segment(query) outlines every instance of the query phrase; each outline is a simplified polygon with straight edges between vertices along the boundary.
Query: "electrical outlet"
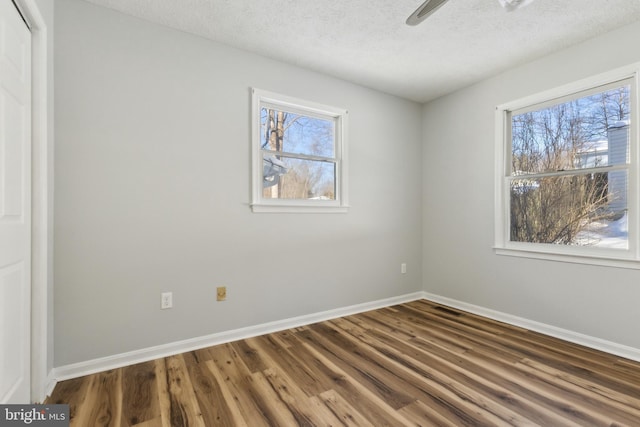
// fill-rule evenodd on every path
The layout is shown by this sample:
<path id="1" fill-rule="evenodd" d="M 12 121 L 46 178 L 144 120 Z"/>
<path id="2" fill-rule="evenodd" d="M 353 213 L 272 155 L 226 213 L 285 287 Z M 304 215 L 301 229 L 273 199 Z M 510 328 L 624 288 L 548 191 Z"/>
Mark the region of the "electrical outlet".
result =
<path id="1" fill-rule="evenodd" d="M 221 286 L 223 287 L 217 287 L 217 301 L 222 301 L 226 300 L 226 286 Z"/>
<path id="2" fill-rule="evenodd" d="M 161 293 L 161 309 L 168 309 L 172 308 L 173 304 L 172 299 L 172 292 L 165 292 Z"/>
<path id="3" fill-rule="evenodd" d="M 407 266 L 406 263 L 402 263 L 401 266 L 401 274 L 406 274 L 407 270 Z"/>

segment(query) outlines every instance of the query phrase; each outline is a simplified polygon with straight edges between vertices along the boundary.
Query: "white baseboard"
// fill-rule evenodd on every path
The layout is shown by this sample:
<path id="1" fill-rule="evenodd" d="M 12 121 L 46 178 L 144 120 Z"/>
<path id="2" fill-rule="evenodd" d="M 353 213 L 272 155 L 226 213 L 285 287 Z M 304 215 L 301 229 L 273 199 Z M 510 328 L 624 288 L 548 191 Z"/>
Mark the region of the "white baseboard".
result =
<path id="1" fill-rule="evenodd" d="M 54 382 L 78 377 L 169 356 L 212 346 L 302 326 L 350 315 L 416 300 L 424 298 L 422 291 L 405 295 L 316 313 L 218 333 L 142 349 L 110 356 L 62 366 L 55 368 L 53 374 Z"/>
<path id="2" fill-rule="evenodd" d="M 640 362 L 640 349 L 635 348 L 560 328 L 482 307 L 445 297 L 425 292 L 423 292 L 423 298 L 433 302 L 448 306 L 516 326 L 574 343 L 632 360 Z"/>
<path id="3" fill-rule="evenodd" d="M 58 367 L 54 369 L 48 380 L 47 395 L 49 395 L 58 381 L 69 379 L 165 357 L 212 346 L 284 330 L 403 303 L 420 299 L 424 299 L 499 321 L 609 353 L 615 355 L 640 362 L 640 349 L 630 347 L 560 328 L 445 297 L 425 292 L 418 292 L 410 294 L 311 314 L 223 332 L 110 356 Z"/>

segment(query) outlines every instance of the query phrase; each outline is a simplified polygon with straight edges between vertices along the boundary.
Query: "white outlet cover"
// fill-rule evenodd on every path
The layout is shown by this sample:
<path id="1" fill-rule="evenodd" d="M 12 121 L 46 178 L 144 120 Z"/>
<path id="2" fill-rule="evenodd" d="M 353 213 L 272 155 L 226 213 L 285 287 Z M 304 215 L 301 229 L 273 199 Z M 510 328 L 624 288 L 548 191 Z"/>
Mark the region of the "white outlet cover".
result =
<path id="1" fill-rule="evenodd" d="M 167 309 L 172 308 L 172 292 L 165 292 L 161 294 L 161 309 Z"/>

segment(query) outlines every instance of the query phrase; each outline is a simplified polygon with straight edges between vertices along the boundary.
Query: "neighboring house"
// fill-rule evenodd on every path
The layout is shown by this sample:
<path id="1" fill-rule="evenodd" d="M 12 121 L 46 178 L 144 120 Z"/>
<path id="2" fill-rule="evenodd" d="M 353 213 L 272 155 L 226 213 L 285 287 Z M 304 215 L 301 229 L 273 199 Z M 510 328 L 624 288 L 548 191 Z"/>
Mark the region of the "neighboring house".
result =
<path id="1" fill-rule="evenodd" d="M 607 135 L 607 140 L 600 140 L 589 143 L 588 148 L 578 154 L 581 167 L 586 168 L 608 165 L 626 164 L 629 153 L 629 120 L 617 122 L 608 128 Z M 619 212 L 627 209 L 627 201 L 626 192 L 627 180 L 626 171 L 613 171 L 608 174 L 608 183 L 609 209 L 613 212 Z"/>
<path id="2" fill-rule="evenodd" d="M 577 154 L 579 166 L 583 168 L 590 168 L 608 164 L 609 148 L 608 140 L 604 139 L 603 140 L 591 141 L 586 144 L 586 149 L 584 149 Z"/>

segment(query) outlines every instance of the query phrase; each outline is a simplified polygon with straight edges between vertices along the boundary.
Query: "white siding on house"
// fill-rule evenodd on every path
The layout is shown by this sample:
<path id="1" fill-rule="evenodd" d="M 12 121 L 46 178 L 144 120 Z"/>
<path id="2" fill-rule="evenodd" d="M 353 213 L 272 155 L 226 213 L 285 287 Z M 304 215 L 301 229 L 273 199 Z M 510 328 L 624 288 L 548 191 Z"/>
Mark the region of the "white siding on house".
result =
<path id="1" fill-rule="evenodd" d="M 609 164 L 616 165 L 624 164 L 628 161 L 629 153 L 629 125 L 625 122 L 620 122 L 608 129 L 608 156 Z M 627 173 L 624 171 L 611 171 L 608 176 L 609 209 L 614 212 L 619 212 L 627 209 Z"/>

